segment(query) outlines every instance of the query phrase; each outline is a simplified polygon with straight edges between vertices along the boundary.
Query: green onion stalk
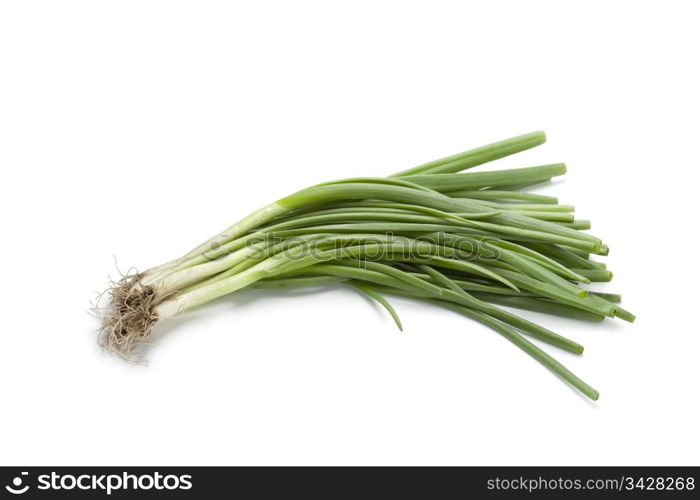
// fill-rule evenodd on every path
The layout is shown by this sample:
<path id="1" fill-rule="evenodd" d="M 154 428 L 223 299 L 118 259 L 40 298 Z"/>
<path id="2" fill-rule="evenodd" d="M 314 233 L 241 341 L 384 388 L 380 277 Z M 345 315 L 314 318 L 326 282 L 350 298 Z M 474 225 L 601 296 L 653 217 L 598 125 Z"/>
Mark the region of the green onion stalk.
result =
<path id="1" fill-rule="evenodd" d="M 502 335 L 589 398 L 598 399 L 598 393 L 534 343 L 533 339 L 579 355 L 584 351 L 581 345 L 503 308 L 513 308 L 596 322 L 615 317 L 632 322 L 635 317 L 619 305 L 619 295 L 590 292 L 585 285 L 595 281 L 610 281 L 613 273 L 591 256 L 607 256 L 608 248 L 600 239 L 585 232 L 591 222 L 575 218 L 573 205 L 561 205 L 555 197 L 526 192 L 527 188 L 564 174 L 567 168 L 561 163 L 503 170 L 467 171 L 475 167 L 544 144 L 544 132 L 534 132 L 447 157 L 386 177 L 352 178 L 311 186 L 261 208 L 176 259 L 143 272 L 129 273 L 109 286 L 106 305 L 94 307 L 101 321 L 99 339 L 104 348 L 130 359 L 139 359 L 155 325 L 241 289 L 292 289 L 344 284 L 371 298 L 387 309 L 401 331 L 404 327 L 386 295 L 405 297 L 448 308 L 483 324 Z"/>

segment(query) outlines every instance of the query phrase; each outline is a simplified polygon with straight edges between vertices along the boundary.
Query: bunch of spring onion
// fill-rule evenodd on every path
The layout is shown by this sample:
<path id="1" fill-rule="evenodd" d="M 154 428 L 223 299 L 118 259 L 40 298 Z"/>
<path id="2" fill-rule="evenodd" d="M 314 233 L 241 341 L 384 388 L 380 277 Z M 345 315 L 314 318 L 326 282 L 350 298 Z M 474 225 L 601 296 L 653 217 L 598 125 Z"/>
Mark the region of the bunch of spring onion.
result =
<path id="1" fill-rule="evenodd" d="M 590 255 L 607 255 L 608 247 L 598 238 L 582 231 L 590 228 L 589 221 L 574 219 L 573 206 L 559 204 L 556 198 L 525 192 L 526 188 L 566 173 L 563 163 L 506 170 L 463 172 L 473 167 L 535 147 L 545 142 L 545 134 L 537 131 L 428 163 L 387 177 L 347 179 L 309 187 L 261 208 L 176 260 L 143 272 L 128 274 L 108 288 L 108 305 L 97 309 L 101 319 L 100 341 L 108 349 L 128 357 L 134 355 L 148 338 L 155 324 L 244 288 L 286 289 L 345 283 L 384 305 L 401 329 L 401 323 L 385 296 L 396 295 L 432 303 L 458 312 L 495 330 L 591 399 L 597 399 L 599 393 L 534 344 L 529 337 L 580 355 L 583 346 L 498 306 L 516 308 L 593 321 L 615 316 L 631 322 L 635 316 L 619 306 L 620 296 L 586 291 L 581 285 L 611 279 L 611 273 Z"/>

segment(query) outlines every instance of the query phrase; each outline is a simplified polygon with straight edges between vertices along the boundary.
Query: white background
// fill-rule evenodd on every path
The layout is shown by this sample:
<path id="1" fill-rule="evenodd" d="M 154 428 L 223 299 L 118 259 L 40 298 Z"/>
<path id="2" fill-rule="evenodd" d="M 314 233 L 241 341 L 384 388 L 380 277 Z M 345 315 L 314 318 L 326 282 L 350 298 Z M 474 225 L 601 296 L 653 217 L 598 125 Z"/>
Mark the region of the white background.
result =
<path id="1" fill-rule="evenodd" d="M 7 464 L 698 464 L 698 383 L 697 200 L 699 119 L 698 32 L 693 2 L 238 2 L 17 2 L 0 6 L 0 164 L 2 171 L 2 280 L 0 463 Z M 406 329 L 399 334 L 388 315 L 350 290 L 338 289 L 312 293 L 239 293 L 171 323 L 149 353 L 149 367 L 134 366 L 100 351 L 92 333 L 97 323 L 86 313 L 90 299 L 116 274 L 113 255 L 122 268 L 146 268 L 176 257 L 254 209 L 305 186 L 335 178 L 382 175 L 503 138 L 541 129 L 548 133 L 547 145 L 498 163 L 510 167 L 566 161 L 570 174 L 543 190 L 575 206 L 612 248 L 608 262 L 616 277 L 607 289 L 624 293 L 624 305 L 639 315 L 637 323 L 590 324 L 525 314 L 587 346 L 583 358 L 547 349 L 602 393 L 598 403 L 590 403 L 497 334 L 451 312 L 395 299 Z"/>

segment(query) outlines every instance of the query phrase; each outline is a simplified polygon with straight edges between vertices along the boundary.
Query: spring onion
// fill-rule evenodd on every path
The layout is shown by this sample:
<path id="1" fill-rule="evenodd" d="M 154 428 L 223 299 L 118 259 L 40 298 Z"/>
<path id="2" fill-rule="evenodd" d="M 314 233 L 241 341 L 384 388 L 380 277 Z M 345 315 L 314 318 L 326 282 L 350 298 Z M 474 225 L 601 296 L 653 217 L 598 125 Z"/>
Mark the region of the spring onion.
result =
<path id="1" fill-rule="evenodd" d="M 344 284 L 384 306 L 402 331 L 403 326 L 385 294 L 407 297 L 452 309 L 498 332 L 587 397 L 596 400 L 599 394 L 525 336 L 580 355 L 584 350 L 580 344 L 519 316 L 500 306 L 592 321 L 614 316 L 632 322 L 635 317 L 619 305 L 620 295 L 590 292 L 584 286 L 593 281 L 610 281 L 613 274 L 591 256 L 608 254 L 608 248 L 600 239 L 582 231 L 590 228 L 589 221 L 574 218 L 574 206 L 560 204 L 557 198 L 523 191 L 529 187 L 565 173 L 566 167 L 560 163 L 532 167 L 487 171 L 464 171 L 545 143 L 544 132 L 534 132 L 447 157 L 387 177 L 346 179 L 312 186 L 265 206 L 222 231 L 179 258 L 147 270 L 126 274 L 108 288 L 106 304 L 93 307 L 101 322 L 98 339 L 105 348 L 132 360 L 139 357 L 155 325 L 220 297 L 247 288 L 282 290 Z"/>

